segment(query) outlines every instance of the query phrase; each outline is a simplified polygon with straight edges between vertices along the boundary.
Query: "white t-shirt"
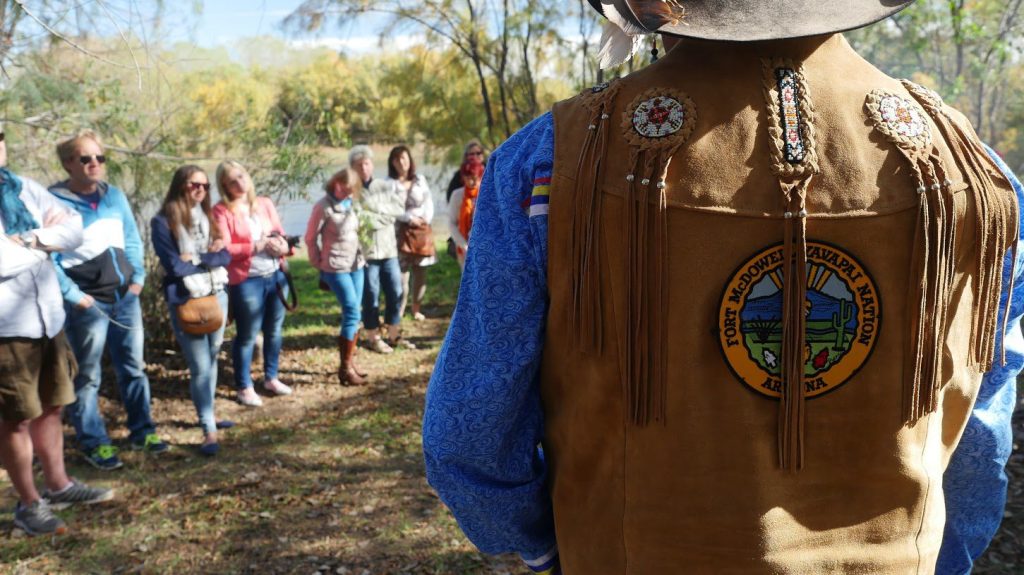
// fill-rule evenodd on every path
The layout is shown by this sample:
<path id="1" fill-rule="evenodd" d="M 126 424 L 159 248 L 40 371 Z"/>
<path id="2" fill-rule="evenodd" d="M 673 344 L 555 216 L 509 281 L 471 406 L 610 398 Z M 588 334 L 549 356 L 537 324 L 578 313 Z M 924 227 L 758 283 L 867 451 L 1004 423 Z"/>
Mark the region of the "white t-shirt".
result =
<path id="1" fill-rule="evenodd" d="M 261 251 L 254 255 L 251 261 L 249 269 L 249 277 L 265 277 L 271 275 L 277 271 L 280 264 L 279 259 L 268 255 L 265 252 Z M 252 242 L 257 243 L 265 238 L 265 232 L 262 220 L 257 216 L 251 215 L 247 218 L 250 230 Z"/>

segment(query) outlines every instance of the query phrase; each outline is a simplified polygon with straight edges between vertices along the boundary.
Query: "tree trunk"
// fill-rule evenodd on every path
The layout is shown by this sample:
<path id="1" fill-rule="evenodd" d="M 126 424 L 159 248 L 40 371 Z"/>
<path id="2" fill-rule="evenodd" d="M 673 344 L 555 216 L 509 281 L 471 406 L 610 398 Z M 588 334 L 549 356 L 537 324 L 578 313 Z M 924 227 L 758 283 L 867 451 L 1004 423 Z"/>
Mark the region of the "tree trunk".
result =
<path id="1" fill-rule="evenodd" d="M 509 117 L 509 110 L 507 78 L 507 68 L 509 49 L 509 0 L 503 0 L 503 17 L 502 34 L 500 44 L 500 54 L 498 72 L 497 76 L 502 118 L 505 136 L 506 139 L 512 136 L 512 129 Z"/>
<path id="2" fill-rule="evenodd" d="M 493 148 L 496 143 L 494 131 L 495 131 L 495 121 L 491 105 L 490 97 L 485 75 L 483 69 L 482 57 L 480 53 L 479 40 L 479 36 L 477 16 L 471 0 L 467 0 L 467 3 L 470 15 L 470 21 L 471 31 L 469 35 L 468 42 L 470 50 L 470 56 L 477 73 L 483 104 L 487 126 L 488 134 L 490 140 L 489 145 Z"/>

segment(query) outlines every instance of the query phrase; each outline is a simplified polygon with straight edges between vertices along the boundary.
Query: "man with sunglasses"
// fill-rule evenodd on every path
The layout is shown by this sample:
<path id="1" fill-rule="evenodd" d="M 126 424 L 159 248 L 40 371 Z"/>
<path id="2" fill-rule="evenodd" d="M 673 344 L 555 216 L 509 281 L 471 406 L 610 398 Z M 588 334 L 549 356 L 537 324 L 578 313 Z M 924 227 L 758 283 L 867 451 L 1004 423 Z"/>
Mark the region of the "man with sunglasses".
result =
<path id="1" fill-rule="evenodd" d="M 58 144 L 57 153 L 69 178 L 50 187 L 50 192 L 83 217 L 84 239 L 80 247 L 55 254 L 65 306 L 68 310 L 67 333 L 80 368 L 75 381 L 76 402 L 69 411 L 69 418 L 75 428 L 78 445 L 88 462 L 99 469 L 112 470 L 122 466 L 99 411 L 98 393 L 101 382 L 101 364 L 104 348 L 109 349 L 126 412 L 130 441 L 133 449 L 162 454 L 169 446 L 158 437 L 150 413 L 150 390 L 143 357 L 143 325 L 139 297 L 145 281 L 143 246 L 131 208 L 124 193 L 104 180 L 106 159 L 101 141 L 95 133 L 86 131 Z"/>
<path id="2" fill-rule="evenodd" d="M 64 332 L 65 315 L 54 265 L 49 260 L 48 252 L 76 247 L 82 242 L 82 222 L 78 215 L 65 209 L 35 181 L 16 175 L 6 168 L 7 154 L 3 131 L 0 127 L 0 459 L 18 497 L 13 524 L 30 535 L 64 533 L 67 525 L 51 511 L 75 503 L 93 503 L 111 499 L 114 493 L 109 489 L 89 487 L 69 478 L 64 465 L 61 408 L 75 400 L 71 377 L 75 369 Z M 46 489 L 41 494 L 34 482 L 32 464 L 34 455 L 41 464 Z"/>

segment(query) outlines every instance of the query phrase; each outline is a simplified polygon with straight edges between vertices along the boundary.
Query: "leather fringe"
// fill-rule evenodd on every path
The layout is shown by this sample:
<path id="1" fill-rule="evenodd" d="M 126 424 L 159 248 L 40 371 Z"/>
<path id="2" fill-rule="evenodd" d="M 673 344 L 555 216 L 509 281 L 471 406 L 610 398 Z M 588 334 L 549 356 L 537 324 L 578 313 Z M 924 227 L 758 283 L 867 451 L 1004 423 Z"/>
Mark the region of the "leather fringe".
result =
<path id="1" fill-rule="evenodd" d="M 956 204 L 951 182 L 940 158 L 933 147 L 928 155 L 911 154 L 920 200 L 912 268 L 919 280 L 910 287 L 909 302 L 918 301 L 908 352 L 915 360 L 905 373 L 907 422 L 913 422 L 937 409 L 939 395 L 944 379 L 941 370 L 942 349 L 949 329 L 950 307 L 957 254 L 955 208 Z M 999 312 L 1004 256 L 1009 247 L 1016 262 L 1019 214 L 1015 196 L 1002 193 L 993 180 L 993 172 L 986 168 L 988 156 L 978 139 L 946 114 L 937 95 L 910 82 L 904 82 L 909 91 L 928 113 L 946 142 L 969 191 L 964 198 L 975 203 L 977 264 L 975 271 L 976 297 L 972 312 L 970 364 L 984 372 L 991 369 L 995 357 L 997 337 L 1001 343 L 1008 319 L 1010 301 L 1000 322 Z M 1000 343 L 1000 361 L 1005 363 L 1005 351 Z M 1008 286 L 1012 292 L 1013 273 Z"/>
<path id="2" fill-rule="evenodd" d="M 958 168 L 963 175 L 975 205 L 978 254 L 976 273 L 978 290 L 972 321 L 972 354 L 969 361 L 983 371 L 990 370 L 996 357 L 996 341 L 1000 341 L 999 362 L 1005 364 L 1005 350 L 1001 339 L 1008 321 L 1009 301 L 1002 319 L 998 317 L 999 301 L 1002 290 L 1002 275 L 1003 259 L 1008 245 L 1015 262 L 1017 253 L 1016 231 L 1020 222 L 1015 198 L 1000 192 L 987 168 L 987 154 L 978 139 L 948 117 L 937 105 L 924 106 L 948 143 Z M 1010 273 L 1010 287 L 1012 291 L 1013 273 Z M 911 90 L 912 94 L 921 99 L 915 90 Z"/>
<path id="3" fill-rule="evenodd" d="M 796 472 L 801 469 L 804 463 L 806 388 L 804 377 L 806 338 L 808 273 L 807 256 L 807 219 L 806 200 L 815 176 L 820 170 L 817 159 L 815 131 L 815 114 L 809 87 L 803 75 L 801 64 L 791 59 L 762 59 L 763 85 L 767 116 L 768 140 L 772 170 L 779 179 L 783 197 L 784 232 L 782 276 L 783 292 L 781 359 L 781 393 L 777 437 L 779 464 L 782 469 Z"/>
<path id="4" fill-rule="evenodd" d="M 623 390 L 627 404 L 627 419 L 635 426 L 645 426 L 652 422 L 664 422 L 666 417 L 668 356 L 666 313 L 668 306 L 668 232 L 667 172 L 671 159 L 677 150 L 686 142 L 696 123 L 696 111 L 692 100 L 683 92 L 671 89 L 653 88 L 636 96 L 623 113 L 621 125 L 624 137 L 631 149 L 626 180 L 628 184 L 624 213 L 625 223 L 627 284 L 625 323 L 620 341 L 621 364 L 623 368 Z M 681 123 L 671 131 L 657 137 L 642 132 L 633 122 L 638 111 L 655 103 L 681 114 Z"/>
<path id="5" fill-rule="evenodd" d="M 663 422 L 665 418 L 667 357 L 665 318 L 668 300 L 667 281 L 667 199 L 665 189 L 665 179 L 670 158 L 666 152 L 659 150 L 635 150 L 632 155 L 627 199 L 626 220 L 628 287 L 627 322 L 626 338 L 633 344 L 626 346 L 626 392 L 629 402 L 629 416 L 632 423 L 644 427 L 652 421 Z"/>
<path id="6" fill-rule="evenodd" d="M 601 308 L 602 300 L 597 232 L 602 215 L 602 195 L 599 184 L 603 180 L 610 125 L 607 101 L 601 101 L 596 106 L 578 162 L 576 173 L 577 190 L 572 222 L 572 303 L 570 318 L 576 348 L 584 353 L 600 355 L 603 351 L 604 335 Z"/>
<path id="7" fill-rule="evenodd" d="M 808 282 L 806 224 L 806 199 L 813 175 L 796 181 L 782 181 L 781 185 L 786 203 L 784 216 L 783 279 L 782 343 L 781 356 L 782 360 L 781 373 L 782 384 L 778 434 L 779 464 L 782 469 L 797 471 L 803 467 L 805 430 L 805 406 L 804 359 L 806 340 L 806 303 Z"/>
<path id="8" fill-rule="evenodd" d="M 938 395 L 943 381 L 941 365 L 943 348 L 948 330 L 948 320 L 955 266 L 955 203 L 945 169 L 938 155 L 933 150 L 927 155 L 918 155 L 912 168 L 916 176 L 919 204 L 911 266 L 912 276 L 918 279 L 909 285 L 908 302 L 916 302 L 916 310 L 912 312 L 911 333 L 907 341 L 906 357 L 914 359 L 904 367 L 904 412 L 906 421 L 914 421 L 937 408 Z"/>

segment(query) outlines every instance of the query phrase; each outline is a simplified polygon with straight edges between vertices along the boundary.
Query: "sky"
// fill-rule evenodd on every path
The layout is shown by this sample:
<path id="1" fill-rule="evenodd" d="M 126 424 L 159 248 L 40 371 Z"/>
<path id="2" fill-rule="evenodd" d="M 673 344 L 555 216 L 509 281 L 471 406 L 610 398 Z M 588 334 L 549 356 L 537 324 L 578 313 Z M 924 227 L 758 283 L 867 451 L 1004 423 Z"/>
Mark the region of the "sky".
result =
<path id="1" fill-rule="evenodd" d="M 302 5 L 303 0 L 105 0 L 102 10 L 92 9 L 92 0 L 56 2 L 48 8 L 34 7 L 22 27 L 29 39 L 25 46 L 36 45 L 49 39 L 42 21 L 49 21 L 64 33 L 76 34 L 80 29 L 111 38 L 127 33 L 149 41 L 194 43 L 205 48 L 225 47 L 230 51 L 240 39 L 267 36 L 279 38 L 299 48 L 323 47 L 353 55 L 381 50 L 381 32 L 390 21 L 384 15 L 364 14 L 351 24 L 340 25 L 337 18 L 327 18 L 319 32 L 307 32 L 282 26 L 283 20 Z M 401 50 L 424 41 L 423 30 L 413 25 L 408 25 L 388 35 L 386 50 Z M 565 22 L 567 37 L 576 33 L 570 22 Z M 84 16 L 75 9 L 75 5 L 83 7 Z M 22 6 L 33 6 L 30 1 Z"/>
<path id="2" fill-rule="evenodd" d="M 358 28 L 350 26 L 342 28 L 331 22 L 326 23 L 323 31 L 316 33 L 298 33 L 282 30 L 281 21 L 302 4 L 302 0 L 249 0 L 242 2 L 235 0 L 204 0 L 202 12 L 195 17 L 197 25 L 194 32 L 196 43 L 204 47 L 229 46 L 240 38 L 268 35 L 282 38 L 303 46 L 318 45 L 351 52 L 366 52 L 376 48 L 379 40 L 378 30 L 383 22 L 376 18 L 379 22 L 375 25 L 373 17 L 364 16 Z M 412 40 L 406 35 L 399 45 L 406 44 Z"/>

